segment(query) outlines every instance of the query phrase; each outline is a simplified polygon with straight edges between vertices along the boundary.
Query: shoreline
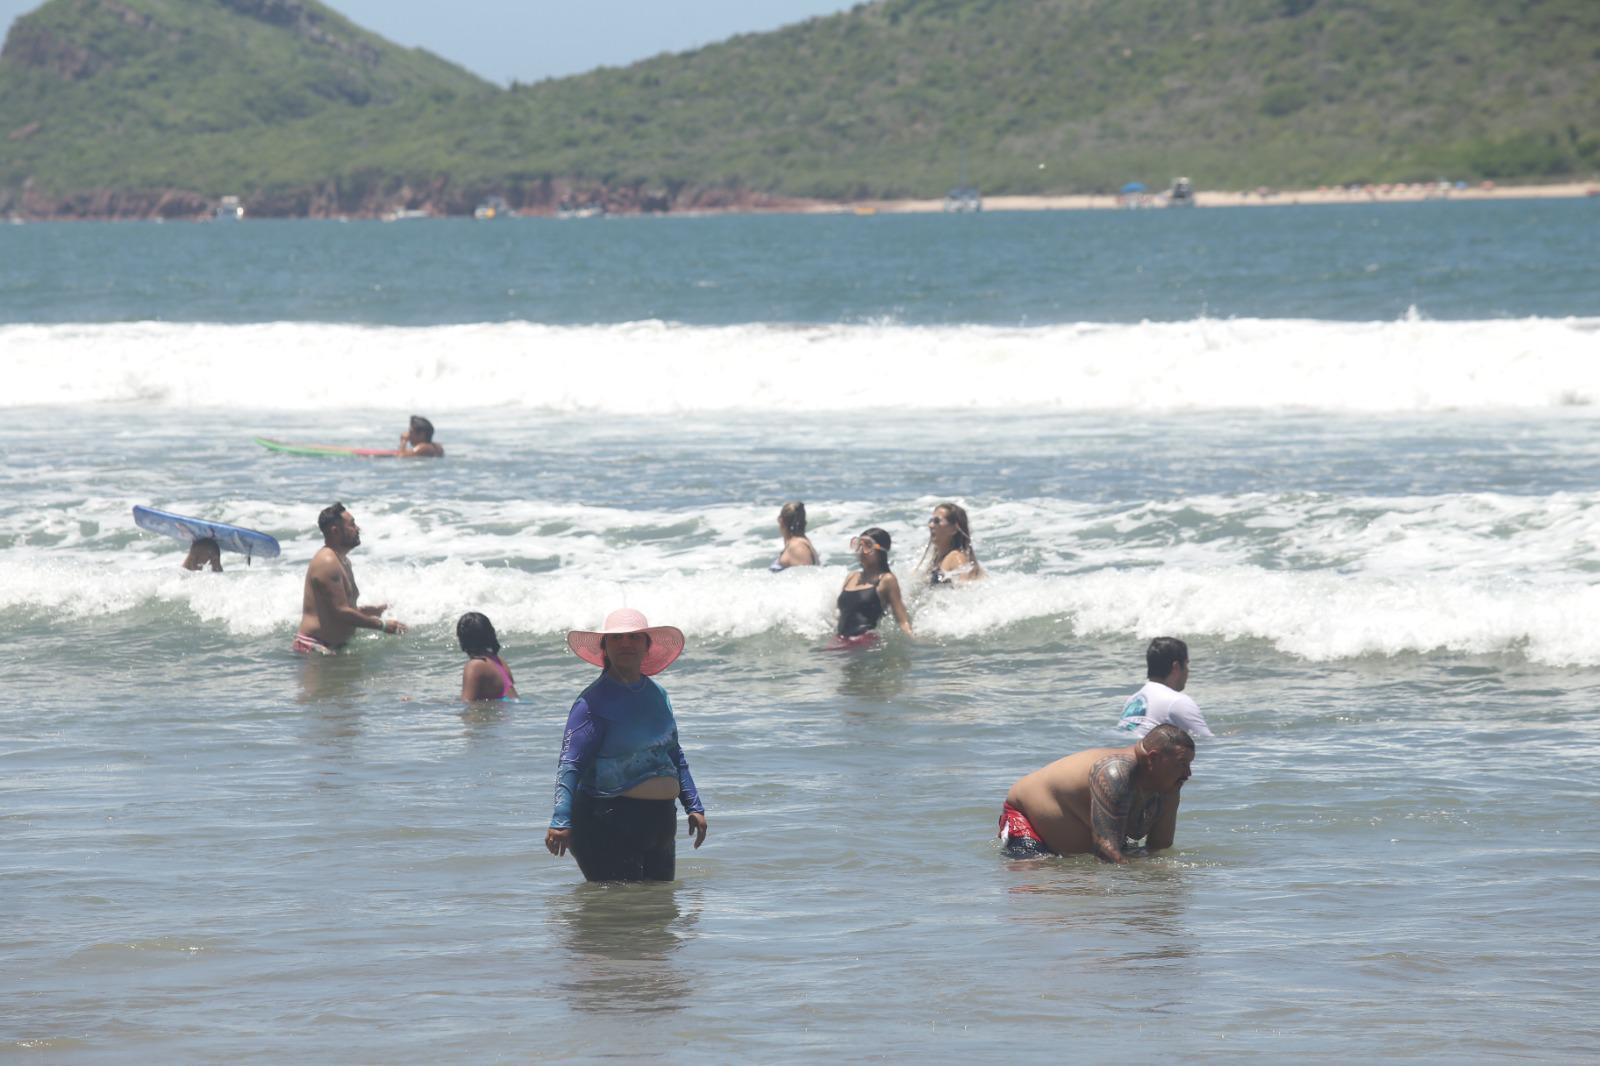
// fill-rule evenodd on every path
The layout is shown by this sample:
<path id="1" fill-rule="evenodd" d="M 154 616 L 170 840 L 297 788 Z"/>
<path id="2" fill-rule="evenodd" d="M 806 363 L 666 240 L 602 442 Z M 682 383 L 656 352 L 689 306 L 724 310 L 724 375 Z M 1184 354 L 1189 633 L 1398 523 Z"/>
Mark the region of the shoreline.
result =
<path id="1" fill-rule="evenodd" d="M 1357 188 L 1327 187 L 1305 190 L 1279 190 L 1264 188 L 1249 191 L 1195 190 L 1193 206 L 1212 208 L 1421 202 L 1429 200 L 1485 201 L 1492 200 L 1600 198 L 1600 180 L 1529 185 L 1505 186 L 1487 183 L 1461 188 L 1446 183 L 1376 184 Z M 1156 193 L 1128 194 L 1005 195 L 985 196 L 982 200 L 982 211 L 1114 210 L 1171 206 L 1166 191 Z M 797 210 L 810 214 L 867 214 L 937 213 L 945 211 L 943 199 L 888 199 L 811 205 Z"/>
<path id="2" fill-rule="evenodd" d="M 1315 189 L 1195 190 L 1192 207 L 1213 208 L 1465 201 L 1600 198 L 1600 179 L 1528 185 L 1499 185 L 1489 182 L 1463 187 L 1443 182 L 1376 184 L 1357 187 L 1320 187 Z M 904 198 L 827 201 L 753 194 L 736 202 L 689 202 L 681 208 L 628 204 L 601 213 L 621 216 L 652 215 L 671 217 L 792 214 L 803 215 L 855 215 L 944 213 L 945 200 Z M 12 212 L 0 215 L 0 224 L 89 221 L 213 222 L 213 208 L 195 209 L 210 202 L 190 193 L 179 195 L 168 193 L 124 210 L 99 210 L 33 214 Z M 1067 194 L 997 195 L 981 197 L 982 212 L 1030 212 L 1172 207 L 1167 191 L 1128 194 Z M 401 221 L 472 217 L 471 213 L 457 213 L 426 206 L 411 211 L 390 208 L 341 213 L 313 210 L 302 214 L 252 213 L 246 205 L 243 219 Z M 503 213 L 505 218 L 556 218 L 558 211 L 526 208 Z M 182 210 L 171 210 L 171 201 L 182 204 Z"/>

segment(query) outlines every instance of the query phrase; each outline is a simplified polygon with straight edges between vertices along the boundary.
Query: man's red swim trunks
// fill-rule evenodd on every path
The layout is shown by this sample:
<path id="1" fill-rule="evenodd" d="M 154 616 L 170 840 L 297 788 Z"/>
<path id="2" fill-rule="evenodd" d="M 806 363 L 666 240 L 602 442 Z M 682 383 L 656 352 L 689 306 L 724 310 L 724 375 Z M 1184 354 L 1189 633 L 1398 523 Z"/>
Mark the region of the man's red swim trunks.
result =
<path id="1" fill-rule="evenodd" d="M 1023 813 L 1008 803 L 1004 803 L 998 825 L 998 836 L 1001 842 L 1003 853 L 1012 858 L 1031 858 L 1056 854 L 1043 841 L 1042 837 Z"/>

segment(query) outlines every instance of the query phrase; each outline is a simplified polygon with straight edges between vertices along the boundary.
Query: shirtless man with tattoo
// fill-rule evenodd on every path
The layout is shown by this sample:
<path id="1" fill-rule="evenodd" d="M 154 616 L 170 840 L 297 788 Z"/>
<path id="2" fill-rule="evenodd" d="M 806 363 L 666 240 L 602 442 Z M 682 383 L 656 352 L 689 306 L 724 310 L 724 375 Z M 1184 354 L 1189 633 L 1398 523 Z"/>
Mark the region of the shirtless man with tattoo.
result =
<path id="1" fill-rule="evenodd" d="M 1196 747 L 1188 733 L 1172 725 L 1159 725 L 1130 747 L 1092 749 L 1067 756 L 1016 781 L 1007 795 L 998 827 L 1005 855 L 1016 858 L 1093 853 L 1110 862 L 1125 863 L 1128 846 L 1142 839 L 1147 853 L 1172 846 L 1182 785 L 1188 779 Z"/>
<path id="2" fill-rule="evenodd" d="M 360 544 L 360 531 L 353 517 L 341 503 L 334 503 L 319 514 L 318 523 L 326 542 L 310 562 L 304 586 L 302 620 L 291 649 L 300 654 L 331 654 L 343 647 L 357 628 L 377 629 L 390 634 L 405 633 L 405 625 L 396 620 L 382 620 L 387 604 L 358 607 L 359 592 L 348 557 L 348 552 Z"/>

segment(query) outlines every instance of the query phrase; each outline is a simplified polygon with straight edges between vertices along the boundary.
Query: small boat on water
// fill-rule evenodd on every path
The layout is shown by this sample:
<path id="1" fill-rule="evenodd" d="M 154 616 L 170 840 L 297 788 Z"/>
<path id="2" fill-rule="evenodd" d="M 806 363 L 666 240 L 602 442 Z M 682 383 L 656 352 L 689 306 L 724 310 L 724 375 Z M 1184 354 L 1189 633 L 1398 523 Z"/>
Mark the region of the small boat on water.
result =
<path id="1" fill-rule="evenodd" d="M 244 220 L 245 210 L 238 196 L 223 196 L 213 212 L 213 220 L 231 222 Z"/>
<path id="2" fill-rule="evenodd" d="M 1117 204 L 1120 208 L 1131 209 L 1139 209 L 1151 206 L 1151 198 L 1144 183 L 1137 181 L 1131 181 L 1122 185 L 1117 197 Z"/>
<path id="3" fill-rule="evenodd" d="M 1191 181 L 1186 177 L 1176 177 L 1168 194 L 1167 207 L 1191 207 L 1195 205 L 1194 193 Z"/>
<path id="4" fill-rule="evenodd" d="M 491 196 L 475 208 L 473 217 L 478 220 L 490 220 L 511 217 L 513 213 L 505 200 L 499 196 Z"/>
<path id="5" fill-rule="evenodd" d="M 977 213 L 982 211 L 982 199 L 979 189 L 975 186 L 962 184 L 952 188 L 947 193 L 943 203 L 943 212 L 948 213 Z"/>
<path id="6" fill-rule="evenodd" d="M 598 200 L 591 200 L 581 204 L 569 198 L 564 198 L 558 205 L 556 217 L 560 219 L 588 218 L 605 216 L 607 212 L 603 203 Z"/>
<path id="7" fill-rule="evenodd" d="M 425 210 L 415 209 L 397 209 L 383 216 L 383 221 L 391 222 L 415 220 L 431 218 L 431 214 Z"/>

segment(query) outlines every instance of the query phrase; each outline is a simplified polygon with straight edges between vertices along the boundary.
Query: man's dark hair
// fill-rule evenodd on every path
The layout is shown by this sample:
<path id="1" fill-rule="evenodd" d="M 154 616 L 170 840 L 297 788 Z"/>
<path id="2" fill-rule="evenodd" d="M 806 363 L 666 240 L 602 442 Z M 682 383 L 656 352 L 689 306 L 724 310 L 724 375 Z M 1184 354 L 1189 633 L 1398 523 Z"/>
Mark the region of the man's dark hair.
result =
<path id="1" fill-rule="evenodd" d="M 1180 639 L 1168 637 L 1158 637 L 1151 641 L 1146 650 L 1147 668 L 1147 680 L 1164 681 L 1176 664 L 1189 662 L 1189 653 L 1186 643 Z"/>
<path id="2" fill-rule="evenodd" d="M 434 434 L 434 426 L 426 417 L 412 415 L 410 419 L 409 426 L 410 434 L 413 444 L 420 442 L 432 442 Z"/>
<path id="3" fill-rule="evenodd" d="M 330 531 L 339 525 L 346 508 L 341 502 L 336 502 L 320 511 L 318 518 L 318 526 L 325 539 Z"/>
<path id="4" fill-rule="evenodd" d="M 1181 728 L 1168 724 L 1161 724 L 1150 730 L 1142 740 L 1145 751 L 1152 753 L 1160 752 L 1167 755 L 1174 755 L 1181 749 L 1194 753 L 1195 743 L 1189 733 Z"/>

